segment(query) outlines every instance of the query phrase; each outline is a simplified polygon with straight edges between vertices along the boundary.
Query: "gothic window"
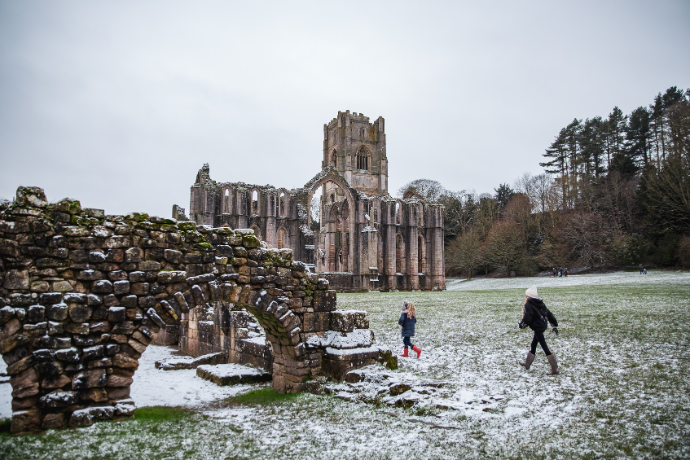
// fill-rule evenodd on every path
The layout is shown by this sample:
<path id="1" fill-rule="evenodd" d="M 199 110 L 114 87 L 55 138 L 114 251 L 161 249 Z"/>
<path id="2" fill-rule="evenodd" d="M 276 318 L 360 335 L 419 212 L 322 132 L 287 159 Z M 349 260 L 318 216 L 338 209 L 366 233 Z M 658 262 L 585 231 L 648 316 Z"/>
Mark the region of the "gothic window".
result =
<path id="1" fill-rule="evenodd" d="M 368 155 L 366 149 L 363 147 L 358 150 L 356 158 L 357 164 L 357 169 L 362 170 L 367 170 L 369 169 L 368 165 L 369 161 Z"/>
<path id="2" fill-rule="evenodd" d="M 253 189 L 252 194 L 252 203 L 251 207 L 253 215 L 254 214 L 258 214 L 259 210 L 258 191 Z"/>
<path id="3" fill-rule="evenodd" d="M 281 217 L 285 216 L 286 212 L 286 206 L 285 202 L 286 200 L 286 196 L 284 192 L 281 192 L 279 198 L 279 216 Z"/>
<path id="4" fill-rule="evenodd" d="M 224 191 L 223 198 L 223 213 L 231 213 L 231 204 L 232 196 L 229 189 L 226 188 Z"/>
<path id="5" fill-rule="evenodd" d="M 331 155 L 331 159 L 330 164 L 333 166 L 337 168 L 337 153 L 334 149 Z"/>

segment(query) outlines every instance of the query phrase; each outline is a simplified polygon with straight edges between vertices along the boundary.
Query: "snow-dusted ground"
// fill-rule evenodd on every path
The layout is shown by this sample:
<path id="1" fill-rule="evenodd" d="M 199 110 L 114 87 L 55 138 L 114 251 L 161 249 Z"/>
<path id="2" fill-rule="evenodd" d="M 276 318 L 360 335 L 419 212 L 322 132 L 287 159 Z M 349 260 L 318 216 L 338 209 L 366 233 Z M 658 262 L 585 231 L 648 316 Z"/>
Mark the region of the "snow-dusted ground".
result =
<path id="1" fill-rule="evenodd" d="M 651 284 L 658 283 L 673 284 L 677 283 L 684 284 L 690 284 L 690 272 L 677 272 L 653 270 L 646 275 L 641 275 L 637 272 L 618 272 L 607 274 L 572 275 L 565 277 L 554 277 L 550 276 L 542 277 L 486 278 L 479 278 L 470 280 L 447 278 L 446 283 L 447 291 L 492 290 L 522 288 L 526 289 L 533 285 L 544 288 L 591 285 L 632 284 Z"/>
<path id="2" fill-rule="evenodd" d="M 401 351 L 401 340 L 397 320 L 403 298 L 414 301 L 418 311 L 417 334 L 412 341 L 423 349 L 421 359 L 401 358 L 401 368 L 392 375 L 398 381 L 433 379 L 449 382 L 446 386 L 426 393 L 423 386 L 412 388 L 419 403 L 411 409 L 344 401 L 338 397 L 305 395 L 279 404 L 263 406 L 235 406 L 220 402 L 233 388 L 219 388 L 196 377 L 193 370 L 159 371 L 152 364 L 171 349 L 150 346 L 142 359 L 131 395 L 139 405 L 183 405 L 198 408 L 205 416 L 153 429 L 138 421 L 115 424 L 99 424 L 77 431 L 50 432 L 61 444 L 42 444 L 40 438 L 19 440 L 4 438 L 0 445 L 0 457 L 17 458 L 31 454 L 37 458 L 96 458 L 116 450 L 120 458 L 395 458 L 661 458 L 687 458 L 690 454 L 690 326 L 690 274 L 652 271 L 646 277 L 633 273 L 526 279 L 477 280 L 474 289 L 442 292 L 338 294 L 338 308 L 367 310 L 378 343 Z M 561 367 L 561 376 L 546 376 L 547 363 L 541 349 L 529 373 L 516 364 L 530 345 L 531 332 L 517 330 L 524 289 L 533 283 L 543 289 L 542 296 L 559 321 L 560 336 L 549 333 L 545 336 Z M 355 401 L 369 390 L 359 385 L 343 385 L 339 396 Z M 551 281 L 574 283 L 558 286 L 545 284 Z"/>

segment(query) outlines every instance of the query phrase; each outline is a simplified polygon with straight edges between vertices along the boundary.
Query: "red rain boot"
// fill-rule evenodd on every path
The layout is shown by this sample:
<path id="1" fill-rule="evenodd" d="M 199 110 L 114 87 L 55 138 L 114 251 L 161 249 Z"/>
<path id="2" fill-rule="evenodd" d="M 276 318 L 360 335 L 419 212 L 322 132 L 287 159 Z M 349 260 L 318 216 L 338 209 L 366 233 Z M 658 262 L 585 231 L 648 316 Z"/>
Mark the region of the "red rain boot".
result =
<path id="1" fill-rule="evenodd" d="M 420 357 L 422 350 L 416 346 L 413 346 L 413 352 L 414 350 L 417 354 L 417 358 L 421 358 Z"/>
<path id="2" fill-rule="evenodd" d="M 408 347 L 404 347 L 404 353 L 401 355 L 399 356 L 404 357 L 409 357 L 408 352 Z"/>

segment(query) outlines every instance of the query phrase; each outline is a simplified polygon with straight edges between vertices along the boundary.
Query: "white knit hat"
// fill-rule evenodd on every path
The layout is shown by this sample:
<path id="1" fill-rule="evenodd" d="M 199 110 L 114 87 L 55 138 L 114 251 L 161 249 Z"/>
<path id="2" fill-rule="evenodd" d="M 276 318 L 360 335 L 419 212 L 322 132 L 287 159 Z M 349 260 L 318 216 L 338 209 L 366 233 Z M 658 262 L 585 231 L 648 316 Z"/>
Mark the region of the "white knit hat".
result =
<path id="1" fill-rule="evenodd" d="M 538 296 L 537 287 L 538 286 L 534 285 L 530 287 L 530 288 L 526 290 L 525 295 L 528 297 L 537 299 L 539 298 Z"/>

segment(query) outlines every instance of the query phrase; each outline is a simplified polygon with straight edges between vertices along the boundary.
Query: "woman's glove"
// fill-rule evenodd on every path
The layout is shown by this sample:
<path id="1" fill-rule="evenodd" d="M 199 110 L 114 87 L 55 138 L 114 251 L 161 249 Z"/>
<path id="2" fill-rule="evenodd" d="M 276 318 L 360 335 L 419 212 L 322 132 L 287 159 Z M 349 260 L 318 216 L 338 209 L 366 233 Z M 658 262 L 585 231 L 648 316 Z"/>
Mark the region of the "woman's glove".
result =
<path id="1" fill-rule="evenodd" d="M 529 326 L 522 320 L 518 321 L 518 323 L 519 329 L 523 329 Z"/>
<path id="2" fill-rule="evenodd" d="M 557 337 L 559 334 L 557 327 L 553 327 L 552 331 L 556 334 Z"/>

